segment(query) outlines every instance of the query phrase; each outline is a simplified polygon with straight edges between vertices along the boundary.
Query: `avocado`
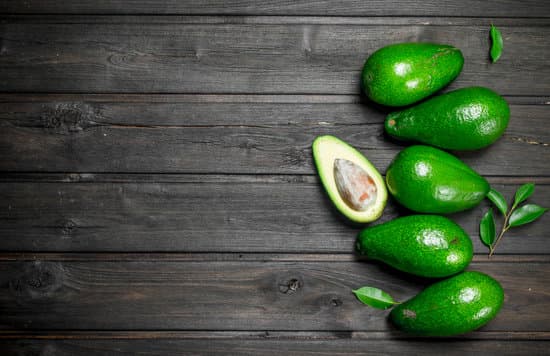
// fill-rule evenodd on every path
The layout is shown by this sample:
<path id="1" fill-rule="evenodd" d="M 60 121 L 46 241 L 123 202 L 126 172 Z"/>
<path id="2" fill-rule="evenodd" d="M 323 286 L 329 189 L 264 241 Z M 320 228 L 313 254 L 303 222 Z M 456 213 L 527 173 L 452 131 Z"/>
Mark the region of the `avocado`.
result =
<path id="1" fill-rule="evenodd" d="M 429 43 L 399 43 L 384 47 L 376 51 L 366 60 L 362 72 L 362 86 L 365 93 L 373 102 L 389 106 L 405 106 L 416 102 L 429 96 L 445 86 L 455 79 L 462 70 L 464 59 L 460 50 L 452 46 L 448 45 Z"/>
<path id="2" fill-rule="evenodd" d="M 473 150 L 485 147 L 496 141 L 504 132 L 508 124 L 510 116 L 510 110 L 508 104 L 500 95 L 489 89 L 481 87 L 470 87 L 453 91 L 427 100 L 417 105 L 407 109 L 389 114 L 385 121 L 385 129 L 388 134 L 398 139 L 416 141 L 446 149 L 461 150 Z"/>
<path id="3" fill-rule="evenodd" d="M 494 318 L 501 308 L 504 298 L 503 290 L 500 284 L 488 275 L 474 271 L 467 271 L 445 280 L 436 283 L 430 286 L 411 299 L 395 307 L 390 314 L 390 319 L 401 330 L 421 336 L 449 336 L 461 334 L 474 330 L 484 325 Z"/>
<path id="4" fill-rule="evenodd" d="M 449 153 L 433 147 L 420 145 L 413 145 L 401 151 L 390 164 L 386 173 L 386 181 L 388 189 L 395 199 L 401 204 L 411 210 L 422 213 L 444 214 L 457 212 L 469 209 L 479 204 L 487 194 L 490 188 L 489 183 L 481 176 L 463 162 Z"/>
<path id="5" fill-rule="evenodd" d="M 412 215 L 405 217 L 398 218 L 382 224 L 364 229 L 358 234 L 357 248 L 360 253 L 373 259 L 381 261 L 399 270 L 419 276 L 434 278 L 445 277 L 455 274 L 465 269 L 473 257 L 473 247 L 470 238 L 461 227 L 446 217 L 435 215 Z"/>
<path id="6" fill-rule="evenodd" d="M 321 181 L 331 200 L 341 213 L 353 221 L 363 223 L 374 221 L 380 217 L 386 204 L 387 198 L 387 191 L 383 178 L 373 165 L 358 151 L 343 141 L 333 136 L 327 135 L 315 138 L 312 147 L 314 159 Z"/>

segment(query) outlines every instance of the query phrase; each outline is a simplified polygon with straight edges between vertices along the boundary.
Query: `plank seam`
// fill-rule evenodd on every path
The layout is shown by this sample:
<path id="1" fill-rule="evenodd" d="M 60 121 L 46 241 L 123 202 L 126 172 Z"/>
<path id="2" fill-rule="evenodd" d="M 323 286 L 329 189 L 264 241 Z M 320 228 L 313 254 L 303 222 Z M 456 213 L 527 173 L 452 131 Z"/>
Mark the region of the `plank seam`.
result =
<path id="1" fill-rule="evenodd" d="M 159 104 L 186 103 L 192 102 L 197 103 L 244 104 L 248 103 L 269 104 L 319 104 L 323 105 L 330 104 L 367 104 L 364 95 L 360 94 L 332 93 L 327 94 L 309 93 L 264 93 L 234 92 L 205 93 L 199 92 L 195 93 L 167 92 L 137 92 L 133 93 L 115 92 L 58 92 L 14 91 L 0 91 L 0 103 L 9 103 L 28 102 L 77 101 L 96 102 L 108 104 L 118 104 L 142 102 Z M 550 105 L 550 96 L 544 95 L 529 95 L 513 94 L 515 95 L 502 95 L 511 105 L 528 106 Z M 35 96 L 43 98 L 27 98 Z M 164 101 L 154 101 L 160 98 Z"/>
<path id="2" fill-rule="evenodd" d="M 0 255 L 0 262 L 27 261 L 41 260 L 71 262 L 149 262 L 153 261 L 172 262 L 215 262 L 266 263 L 270 262 L 277 263 L 314 263 L 319 262 L 342 263 L 379 263 L 353 253 L 292 253 L 278 252 L 274 253 L 262 252 L 214 252 L 210 251 L 196 252 L 96 252 L 92 251 L 80 252 L 63 251 L 51 252 L 35 252 L 31 251 L 11 252 L 2 251 Z M 484 253 L 475 253 L 472 263 L 550 263 L 550 255 L 542 254 L 504 254 L 494 255 L 490 258 Z"/>
<path id="3" fill-rule="evenodd" d="M 196 184 L 231 183 L 250 184 L 254 183 L 285 184 L 291 183 L 296 184 L 317 184 L 317 177 L 316 173 L 253 173 L 195 172 L 113 172 L 75 171 L 71 172 L 57 171 L 0 171 L 0 182 L 11 183 L 119 183 L 139 183 Z M 550 175 L 525 176 L 507 175 L 483 175 L 492 184 L 520 184 L 528 182 L 533 182 L 540 185 L 550 185 Z M 202 181 L 195 180 L 185 181 L 186 177 L 190 179 L 204 177 L 219 179 L 219 181 Z M 157 179 L 160 177 L 176 177 L 184 180 Z M 249 179 L 244 181 L 232 182 L 230 178 Z M 149 180 L 137 179 L 141 177 L 154 178 Z M 272 178 L 274 181 L 266 181 L 265 178 Z"/>
<path id="4" fill-rule="evenodd" d="M 330 331 L 302 330 L 298 331 L 278 330 L 245 331 L 239 330 L 210 330 L 198 329 L 196 330 L 85 330 L 6 330 L 0 331 L 0 340 L 23 339 L 60 340 L 66 339 L 81 340 L 130 339 L 203 339 L 207 340 L 216 339 L 240 339 L 316 341 L 348 339 L 353 340 L 393 340 L 397 339 L 408 340 L 423 340 L 432 339 L 409 335 L 396 331 L 391 332 L 383 331 L 362 331 L 354 330 L 346 331 L 338 330 Z M 540 340 L 550 340 L 550 331 L 531 331 L 527 332 L 519 331 L 478 331 L 464 335 L 437 339 L 441 340 L 497 340 L 518 341 L 527 340 L 531 341 Z"/>
<path id="5" fill-rule="evenodd" d="M 25 102 L 25 100 L 10 101 L 2 97 L 9 96 L 19 97 L 24 96 L 45 96 L 44 100 L 33 100 L 29 102 L 51 102 L 52 100 L 46 97 L 73 96 L 85 96 L 96 97 L 107 96 L 111 97 L 115 96 L 120 97 L 142 97 L 146 96 L 155 97 L 169 96 L 178 97 L 191 97 L 216 98 L 221 97 L 274 98 L 278 97 L 289 98 L 298 98 L 300 97 L 322 99 L 317 101 L 268 101 L 264 102 L 260 101 L 212 101 L 218 103 L 229 103 L 233 104 L 242 103 L 292 104 L 332 104 L 332 102 L 327 102 L 325 98 L 345 98 L 350 101 L 338 101 L 337 104 L 367 104 L 364 95 L 360 94 L 329 92 L 280 92 L 276 91 L 257 94 L 253 92 L 198 92 L 146 91 L 138 91 L 134 92 L 128 91 L 39 91 L 14 90 L 0 90 L 0 103 L 19 102 Z M 541 106 L 550 105 L 550 95 L 542 95 L 502 94 L 512 105 Z M 135 101 L 125 101 L 109 99 L 101 102 L 104 103 L 135 103 Z M 523 101 L 515 103 L 513 99 L 532 99 L 533 103 Z M 166 101 L 157 103 L 170 103 Z M 444 90 L 440 93 L 448 92 Z"/>
<path id="6" fill-rule="evenodd" d="M 369 20 L 377 19 L 389 20 L 404 19 L 402 20 L 416 19 L 420 20 L 425 19 L 435 19 L 443 22 L 447 20 L 483 20 L 490 21 L 496 19 L 500 20 L 523 21 L 542 21 L 549 20 L 550 16 L 506 16 L 498 15 L 494 16 L 458 15 L 448 15 L 444 16 L 427 14 L 422 16 L 401 14 L 391 15 L 378 15 L 374 14 L 361 16 L 353 15 L 308 14 L 297 14 L 293 15 L 283 14 L 247 13 L 246 14 L 230 13 L 172 13 L 168 14 L 154 13 L 79 13 L 75 12 L 59 13 L 26 13 L 0 12 L 0 16 L 5 17 L 2 21 L 9 20 L 37 19 L 50 17 L 79 18 L 125 18 L 174 19 L 188 18 L 191 19 L 202 18 L 205 20 L 212 20 L 217 19 L 219 23 L 232 24 L 228 19 L 239 19 L 234 24 L 243 24 L 242 19 L 266 20 L 277 19 L 282 24 L 289 22 L 292 24 L 309 24 L 312 22 L 305 22 L 305 23 L 290 21 L 303 19 L 312 20 L 338 20 L 343 21 L 347 20 L 346 25 L 350 24 L 349 20 L 354 20 L 361 24 L 368 24 Z M 274 24 L 271 22 L 265 22 L 268 24 Z M 141 23 L 148 24 L 148 22 L 142 22 Z M 470 24 L 462 26 L 472 26 Z M 61 23 L 68 24 L 66 21 Z M 84 22 L 74 22 L 77 23 L 86 23 Z M 417 25 L 423 25 L 421 22 Z"/>

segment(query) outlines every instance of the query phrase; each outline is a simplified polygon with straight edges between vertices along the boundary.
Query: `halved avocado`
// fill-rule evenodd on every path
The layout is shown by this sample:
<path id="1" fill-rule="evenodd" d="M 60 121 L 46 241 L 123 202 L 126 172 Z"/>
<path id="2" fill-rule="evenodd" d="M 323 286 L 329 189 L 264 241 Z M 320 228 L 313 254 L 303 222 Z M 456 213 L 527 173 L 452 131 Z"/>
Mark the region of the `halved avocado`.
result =
<path id="1" fill-rule="evenodd" d="M 384 180 L 375 167 L 357 150 L 343 141 L 333 136 L 327 135 L 317 137 L 314 141 L 312 146 L 315 163 L 322 183 L 330 198 L 338 210 L 352 221 L 363 223 L 372 222 L 380 217 L 387 202 L 387 191 Z"/>

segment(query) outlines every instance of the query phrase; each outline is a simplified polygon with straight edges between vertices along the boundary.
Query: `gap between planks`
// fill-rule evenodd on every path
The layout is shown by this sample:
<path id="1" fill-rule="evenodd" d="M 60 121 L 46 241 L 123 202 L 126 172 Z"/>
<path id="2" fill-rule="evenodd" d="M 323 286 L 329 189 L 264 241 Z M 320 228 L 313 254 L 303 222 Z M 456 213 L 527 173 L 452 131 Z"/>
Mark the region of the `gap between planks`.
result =
<path id="1" fill-rule="evenodd" d="M 48 183 L 143 183 L 204 184 L 220 184 L 224 183 L 231 184 L 319 184 L 316 174 L 245 174 L 230 173 L 226 174 L 216 173 L 146 173 L 134 172 L 130 173 L 104 172 L 22 172 L 0 171 L 0 182 L 21 183 L 25 182 Z M 492 184 L 505 184 L 516 185 L 530 182 L 541 185 L 550 185 L 550 176 L 484 176 Z"/>
<path id="2" fill-rule="evenodd" d="M 38 93 L 34 92 L 20 93 L 0 93 L 0 103 L 21 102 L 45 102 L 66 102 L 81 101 L 93 103 L 160 103 L 165 104 L 188 103 L 225 103 L 232 104 L 245 103 L 299 104 L 355 104 L 364 103 L 366 99 L 362 95 L 340 94 L 264 94 L 229 93 L 205 94 L 195 94 L 189 93 L 185 94 L 169 93 L 136 93 L 132 94 L 118 93 Z M 511 105 L 550 105 L 550 96 L 528 96 L 514 95 L 504 97 Z"/>
<path id="3" fill-rule="evenodd" d="M 104 262 L 110 261 L 117 262 L 154 261 L 161 262 L 282 262 L 330 262 L 335 263 L 368 262 L 368 258 L 349 253 L 335 254 L 311 254 L 289 253 L 271 253 L 237 252 L 214 253 L 208 252 L 168 252 L 132 252 L 128 253 L 120 252 L 1 252 L 0 257 L 0 262 L 45 260 L 49 261 Z M 550 255 L 494 255 L 490 258 L 485 254 L 475 254 L 472 262 L 477 263 L 550 263 Z"/>
<path id="4" fill-rule="evenodd" d="M 450 17 L 428 16 L 315 16 L 297 15 L 293 16 L 283 15 L 150 15 L 112 15 L 100 14 L 96 15 L 54 14 L 10 15 L 5 13 L 2 17 L 4 22 L 11 23 L 71 24 L 154 24 L 169 24 L 188 25 L 192 24 L 217 25 L 321 25 L 375 26 L 377 25 L 394 26 L 488 26 L 494 22 L 501 27 L 543 27 L 550 25 L 550 18 L 540 17 L 486 17 L 464 16 Z"/>
<path id="5" fill-rule="evenodd" d="M 4 330 L 0 332 L 0 339 L 28 339 L 61 340 L 66 339 L 89 340 L 118 339 L 118 340 L 147 339 L 241 339 L 252 340 L 256 339 L 265 340 L 302 340 L 306 341 L 351 339 L 356 340 L 369 340 L 424 339 L 397 332 L 374 331 L 370 332 L 352 331 L 257 331 L 253 332 L 239 331 L 209 331 L 205 330 L 197 331 L 149 331 L 145 330 L 139 331 L 99 331 L 93 330 L 85 331 L 65 330 L 61 331 Z M 505 331 L 488 332 L 478 331 L 455 337 L 442 338 L 438 341 L 451 340 L 524 340 L 550 340 L 550 332 L 544 331 L 531 332 Z"/>

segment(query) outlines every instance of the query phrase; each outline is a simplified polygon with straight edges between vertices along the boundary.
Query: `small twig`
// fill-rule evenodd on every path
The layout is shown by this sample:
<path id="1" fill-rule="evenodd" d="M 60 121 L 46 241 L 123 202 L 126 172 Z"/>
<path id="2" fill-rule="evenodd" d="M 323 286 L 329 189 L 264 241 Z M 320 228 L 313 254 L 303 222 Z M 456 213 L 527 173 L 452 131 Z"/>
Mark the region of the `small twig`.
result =
<path id="1" fill-rule="evenodd" d="M 550 209 L 541 207 L 535 204 L 526 204 L 516 210 L 521 203 L 527 199 L 533 194 L 535 186 L 533 183 L 528 183 L 519 187 L 516 191 L 514 201 L 510 209 L 503 195 L 499 192 L 491 188 L 487 197 L 498 209 L 502 213 L 503 219 L 501 230 L 496 238 L 496 223 L 492 212 L 492 208 L 485 214 L 480 223 L 480 237 L 483 243 L 489 247 L 488 259 L 492 257 L 504 235 L 510 228 L 523 225 L 531 222 L 537 219 Z"/>
<path id="2" fill-rule="evenodd" d="M 494 243 L 490 246 L 490 250 L 489 257 L 492 257 L 496 249 L 504 234 L 511 227 L 508 225 L 508 221 L 510 217 L 513 210 L 514 210 L 515 206 L 514 205 L 510 211 L 505 216 L 502 229 L 499 235 Z"/>

